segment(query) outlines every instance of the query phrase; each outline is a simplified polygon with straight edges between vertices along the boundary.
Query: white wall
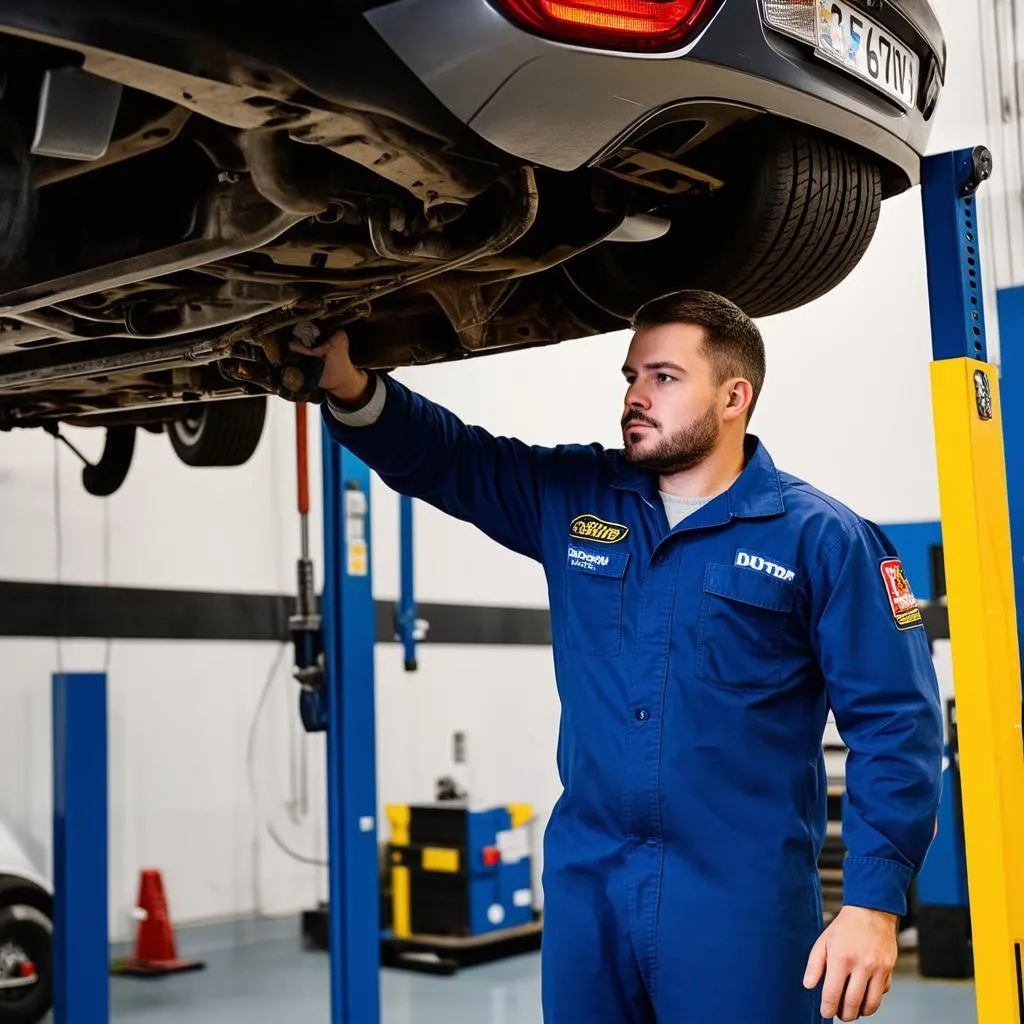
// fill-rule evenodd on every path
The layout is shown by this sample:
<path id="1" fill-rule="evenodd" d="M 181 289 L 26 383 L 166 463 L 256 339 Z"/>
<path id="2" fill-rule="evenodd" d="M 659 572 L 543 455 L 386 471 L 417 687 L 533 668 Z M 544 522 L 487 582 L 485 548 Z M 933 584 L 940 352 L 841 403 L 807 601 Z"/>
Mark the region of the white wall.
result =
<path id="1" fill-rule="evenodd" d="M 112 937 L 129 938 L 139 869 L 150 866 L 162 869 L 175 921 L 226 917 L 257 910 L 273 913 L 313 904 L 323 885 L 314 870 L 282 854 L 262 827 L 268 817 L 298 853 L 322 856 L 324 774 L 322 737 L 305 738 L 297 719 L 289 649 L 283 650 L 265 703 L 259 701 L 279 649 L 271 644 L 3 640 L 0 655 L 5 669 L 0 720 L 0 813 L 18 829 L 45 869 L 50 859 L 50 673 L 57 669 L 94 670 L 109 666 L 110 887 Z M 53 440 L 41 433 L 12 434 L 0 440 L 0 512 L 7 527 L 0 538 L 0 565 L 4 579 L 246 592 L 280 593 L 293 589 L 299 525 L 294 511 L 293 406 L 275 402 L 270 408 L 267 433 L 252 463 L 235 471 L 196 471 L 179 464 L 166 439 L 140 432 L 135 463 L 125 487 L 110 499 L 94 499 L 81 489 L 77 459 L 59 448 L 61 544 L 57 538 Z M 310 813 L 301 829 L 292 823 L 285 805 L 293 797 L 291 754 L 308 741 Z M 65 433 L 89 455 L 96 455 L 101 436 L 70 429 Z M 255 728 L 255 801 L 250 792 L 247 744 Z M 314 473 L 313 493 L 319 495 L 319 478 Z"/>
<path id="2" fill-rule="evenodd" d="M 323 870 L 288 857 L 267 834 L 266 821 L 299 856 L 316 859 L 324 853 L 323 737 L 306 737 L 298 727 L 287 648 L 260 703 L 278 649 L 267 644 L 115 642 L 60 644 L 59 663 L 66 669 L 94 670 L 110 660 L 110 919 L 114 939 L 128 938 L 139 868 L 163 869 L 175 922 L 301 909 L 325 894 Z M 938 513 L 928 373 L 930 345 L 919 192 L 886 203 L 874 245 L 857 271 L 836 292 L 805 309 L 763 321 L 769 354 L 769 379 L 754 424 L 780 463 L 882 522 L 935 519 Z M 144 434 L 127 486 L 106 502 L 83 493 L 72 454 L 60 450 L 61 556 L 58 567 L 53 441 L 42 433 L 0 436 L 0 577 L 14 579 L 259 592 L 291 591 L 299 539 L 294 509 L 292 406 L 277 402 L 256 459 L 237 471 L 195 471 L 178 464 L 165 438 Z M 558 713 L 548 649 L 492 648 L 422 645 L 418 673 L 405 674 L 399 647 L 382 645 L 377 654 L 379 804 L 430 799 L 437 776 L 454 771 L 478 805 L 530 801 L 538 810 L 536 838 L 559 789 L 553 763 Z M 624 334 L 401 373 L 397 376 L 474 422 L 541 444 L 580 439 L 616 444 Z M 975 4 L 935 0 L 950 46 L 950 72 L 932 150 L 987 143 L 997 152 L 997 178 L 982 196 L 989 227 L 988 285 L 1015 283 L 1024 270 L 1024 255 L 1017 255 L 1020 183 L 1008 170 L 1017 128 L 980 113 L 983 98 L 982 31 Z M 18 827 L 46 866 L 50 853 L 49 674 L 58 666 L 58 645 L 52 641 L 0 641 L 4 673 L 0 723 L 0 813 Z M 416 586 L 420 600 L 543 607 L 546 595 L 540 569 L 465 526 L 416 505 Z M 374 484 L 374 590 L 379 599 L 398 594 L 396 496 Z M 308 812 L 295 809 L 301 750 L 306 749 Z M 467 733 L 469 765 L 451 765 L 451 733 Z M 250 794 L 247 750 L 258 708 L 254 765 L 257 798 Z M 94 453 L 100 438 L 69 430 L 76 443 Z M 1002 109 L 990 83 L 989 110 Z"/>

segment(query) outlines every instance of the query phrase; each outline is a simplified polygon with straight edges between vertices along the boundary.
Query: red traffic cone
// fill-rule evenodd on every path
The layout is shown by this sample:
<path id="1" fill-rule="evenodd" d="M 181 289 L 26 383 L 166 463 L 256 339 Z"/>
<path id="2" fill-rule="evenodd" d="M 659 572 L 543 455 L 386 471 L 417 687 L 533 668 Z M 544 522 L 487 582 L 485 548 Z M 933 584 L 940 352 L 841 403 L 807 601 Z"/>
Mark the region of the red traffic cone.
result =
<path id="1" fill-rule="evenodd" d="M 159 975 L 199 969 L 206 965 L 201 961 L 178 958 L 174 935 L 160 871 L 149 869 L 141 872 L 137 912 L 140 919 L 133 956 L 115 962 L 112 967 L 113 973 L 141 975 Z"/>

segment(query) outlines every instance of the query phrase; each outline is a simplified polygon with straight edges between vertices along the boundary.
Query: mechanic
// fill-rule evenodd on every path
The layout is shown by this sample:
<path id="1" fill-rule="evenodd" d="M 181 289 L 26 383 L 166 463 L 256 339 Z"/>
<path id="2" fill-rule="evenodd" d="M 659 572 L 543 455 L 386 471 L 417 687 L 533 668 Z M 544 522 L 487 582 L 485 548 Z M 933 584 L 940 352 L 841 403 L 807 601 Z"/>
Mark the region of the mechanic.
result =
<path id="1" fill-rule="evenodd" d="M 665 1022 L 680 1024 L 818 1024 L 821 1018 L 849 1021 L 874 1014 L 890 987 L 907 890 L 931 842 L 940 790 L 943 737 L 938 686 L 918 606 L 895 549 L 880 528 L 775 465 L 764 446 L 747 428 L 765 377 L 764 343 L 756 325 L 732 303 L 713 293 L 689 291 L 658 298 L 637 312 L 624 369 L 623 449 L 608 450 L 596 444 L 541 447 L 493 436 L 385 376 L 354 367 L 343 330 L 312 351 L 323 362 L 324 419 L 333 438 L 371 466 L 389 486 L 474 524 L 498 543 L 542 563 L 546 571 L 561 716 L 557 758 L 563 788 L 545 833 L 542 999 L 546 1024 Z M 824 930 L 817 860 L 827 816 L 822 739 L 829 707 L 849 750 L 846 768 L 844 907 Z"/>

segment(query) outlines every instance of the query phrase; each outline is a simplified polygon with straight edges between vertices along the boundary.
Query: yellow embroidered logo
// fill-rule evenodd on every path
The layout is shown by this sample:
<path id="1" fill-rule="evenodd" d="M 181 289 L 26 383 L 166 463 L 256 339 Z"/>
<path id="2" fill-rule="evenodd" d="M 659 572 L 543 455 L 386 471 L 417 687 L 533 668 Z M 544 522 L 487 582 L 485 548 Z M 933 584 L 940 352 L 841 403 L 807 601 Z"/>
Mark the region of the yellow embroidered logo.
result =
<path id="1" fill-rule="evenodd" d="M 572 520 L 570 524 L 570 532 L 572 536 L 582 539 L 601 543 L 612 544 L 620 542 L 628 535 L 629 527 L 619 524 L 606 521 L 594 515 L 581 515 Z"/>

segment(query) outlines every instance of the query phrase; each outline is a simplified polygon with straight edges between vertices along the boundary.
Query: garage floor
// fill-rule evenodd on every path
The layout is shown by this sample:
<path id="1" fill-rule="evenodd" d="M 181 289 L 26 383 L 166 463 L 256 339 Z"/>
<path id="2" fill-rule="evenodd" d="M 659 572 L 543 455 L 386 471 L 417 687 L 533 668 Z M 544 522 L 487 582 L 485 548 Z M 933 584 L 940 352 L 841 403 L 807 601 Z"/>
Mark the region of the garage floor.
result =
<path id="1" fill-rule="evenodd" d="M 111 984 L 112 1021 L 122 1024 L 227 1024 L 280 1024 L 281 1020 L 303 1024 L 328 1024 L 328 962 L 326 954 L 304 950 L 298 938 L 298 921 L 287 919 L 183 931 L 179 936 L 179 953 L 205 959 L 205 971 L 156 980 L 113 978 Z M 447 979 L 391 969 L 382 971 L 382 1024 L 540 1024 L 539 954 L 533 953 L 469 969 Z M 923 981 L 915 975 L 912 961 L 903 962 L 883 1010 L 869 1020 L 883 1024 L 976 1024 L 973 988 L 970 983 Z"/>

